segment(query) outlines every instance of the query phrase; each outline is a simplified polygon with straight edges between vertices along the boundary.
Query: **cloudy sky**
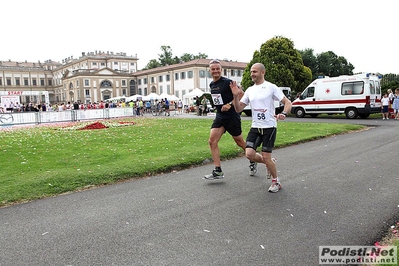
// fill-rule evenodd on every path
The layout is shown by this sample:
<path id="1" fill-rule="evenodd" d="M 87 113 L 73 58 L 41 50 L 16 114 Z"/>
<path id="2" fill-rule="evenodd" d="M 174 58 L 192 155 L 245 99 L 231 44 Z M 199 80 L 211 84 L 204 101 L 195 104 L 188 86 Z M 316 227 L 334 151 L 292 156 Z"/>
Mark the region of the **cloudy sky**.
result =
<path id="1" fill-rule="evenodd" d="M 173 56 L 180 56 L 186 53 L 192 54 L 205 53 L 210 58 L 227 59 L 235 61 L 249 62 L 253 54 L 264 42 L 276 36 L 282 36 L 293 40 L 296 49 L 312 48 L 315 54 L 332 51 L 339 56 L 344 57 L 355 66 L 354 72 L 374 72 L 399 74 L 398 27 L 397 11 L 399 10 L 399 1 L 395 0 L 367 1 L 355 0 L 320 1 L 316 0 L 280 0 L 224 1 L 202 0 L 198 1 L 162 0 L 135 0 L 92 1 L 78 0 L 59 1 L 45 0 L 15 0 L 2 2 L 0 60 L 42 62 L 49 59 L 61 62 L 64 58 L 72 56 L 77 59 L 84 52 L 107 51 L 122 52 L 139 57 L 138 68 L 142 68 L 152 59 L 158 59 L 162 45 L 171 47 Z"/>

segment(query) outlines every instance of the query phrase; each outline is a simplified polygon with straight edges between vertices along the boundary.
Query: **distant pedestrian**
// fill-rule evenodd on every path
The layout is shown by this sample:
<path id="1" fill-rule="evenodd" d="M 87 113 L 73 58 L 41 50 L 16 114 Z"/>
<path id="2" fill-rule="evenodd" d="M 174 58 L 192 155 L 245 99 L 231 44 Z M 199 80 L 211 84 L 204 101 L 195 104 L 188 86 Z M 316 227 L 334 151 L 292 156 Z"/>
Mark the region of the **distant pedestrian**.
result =
<path id="1" fill-rule="evenodd" d="M 392 107 L 394 111 L 395 116 L 395 120 L 399 120 L 399 89 L 398 87 L 395 91 L 395 95 L 393 97 L 393 103 Z"/>
<path id="2" fill-rule="evenodd" d="M 388 95 L 386 92 L 383 96 L 382 100 L 381 98 L 381 102 L 382 114 L 383 120 L 387 119 L 388 121 L 389 117 L 389 109 L 390 101 L 388 97 Z"/>

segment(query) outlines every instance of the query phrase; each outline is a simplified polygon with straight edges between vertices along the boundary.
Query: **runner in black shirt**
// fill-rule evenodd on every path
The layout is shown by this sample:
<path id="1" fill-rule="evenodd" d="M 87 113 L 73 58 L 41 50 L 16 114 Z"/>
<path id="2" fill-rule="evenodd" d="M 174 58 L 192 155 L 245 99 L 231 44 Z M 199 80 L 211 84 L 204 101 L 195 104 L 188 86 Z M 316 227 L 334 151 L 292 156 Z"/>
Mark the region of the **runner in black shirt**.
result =
<path id="1" fill-rule="evenodd" d="M 221 76 L 222 68 L 220 61 L 216 60 L 210 60 L 209 69 L 212 76 L 213 80 L 210 84 L 212 100 L 216 110 L 216 116 L 211 127 L 209 142 L 211 150 L 215 168 L 212 173 L 204 176 L 205 179 L 220 179 L 224 177 L 224 174 L 221 168 L 220 153 L 218 143 L 223 134 L 227 131 L 233 138 L 237 145 L 241 147 L 245 151 L 246 147 L 246 143 L 242 136 L 241 119 L 239 114 L 235 110 L 234 106 L 231 105 L 234 97 L 230 87 L 231 80 L 225 77 Z M 254 162 L 250 162 L 250 175 L 254 175 L 257 170 L 257 164 Z"/>

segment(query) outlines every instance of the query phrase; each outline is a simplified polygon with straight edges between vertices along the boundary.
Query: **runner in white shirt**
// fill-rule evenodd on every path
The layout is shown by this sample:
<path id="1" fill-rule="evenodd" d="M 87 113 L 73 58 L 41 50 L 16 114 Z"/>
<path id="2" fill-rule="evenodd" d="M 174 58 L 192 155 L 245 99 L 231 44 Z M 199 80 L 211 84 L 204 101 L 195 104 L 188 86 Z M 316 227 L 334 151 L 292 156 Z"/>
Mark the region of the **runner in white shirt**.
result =
<path id="1" fill-rule="evenodd" d="M 251 104 L 252 118 L 252 124 L 246 140 L 246 157 L 250 160 L 259 163 L 264 163 L 272 176 L 272 183 L 268 191 L 271 192 L 278 192 L 281 188 L 281 184 L 277 174 L 276 166 L 272 159 L 272 153 L 277 132 L 277 121 L 285 119 L 287 114 L 291 109 L 291 102 L 276 85 L 264 80 L 265 70 L 264 64 L 256 63 L 251 67 L 251 78 L 254 84 L 245 91 L 244 95 L 240 100 L 238 96 L 241 90 L 234 80 L 230 86 L 234 95 L 234 105 L 237 112 L 241 112 L 249 103 Z M 282 113 L 275 115 L 274 100 L 281 101 L 284 105 L 284 109 Z M 260 136 L 262 140 L 262 155 L 256 152 L 256 140 Z"/>

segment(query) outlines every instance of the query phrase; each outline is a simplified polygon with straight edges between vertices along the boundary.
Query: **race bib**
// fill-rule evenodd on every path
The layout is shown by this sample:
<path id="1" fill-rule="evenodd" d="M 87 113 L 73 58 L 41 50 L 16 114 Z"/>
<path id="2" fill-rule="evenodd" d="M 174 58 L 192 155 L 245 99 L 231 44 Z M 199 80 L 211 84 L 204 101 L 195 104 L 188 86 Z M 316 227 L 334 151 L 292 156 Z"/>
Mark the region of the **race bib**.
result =
<path id="1" fill-rule="evenodd" d="M 211 95 L 214 105 L 222 105 L 224 104 L 223 101 L 221 94 L 211 94 Z"/>
<path id="2" fill-rule="evenodd" d="M 256 118 L 258 120 L 264 120 L 266 119 L 266 115 L 267 109 L 256 109 L 252 111 L 254 112 L 253 113 L 252 116 Z"/>

